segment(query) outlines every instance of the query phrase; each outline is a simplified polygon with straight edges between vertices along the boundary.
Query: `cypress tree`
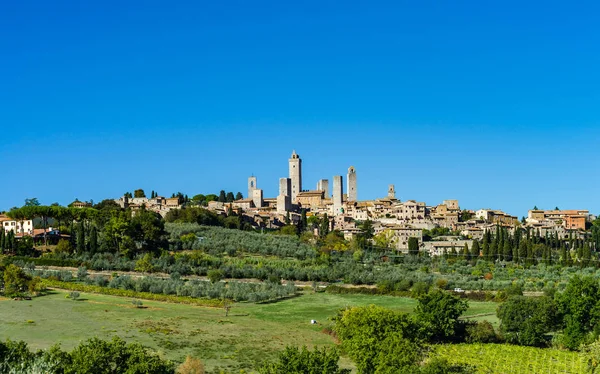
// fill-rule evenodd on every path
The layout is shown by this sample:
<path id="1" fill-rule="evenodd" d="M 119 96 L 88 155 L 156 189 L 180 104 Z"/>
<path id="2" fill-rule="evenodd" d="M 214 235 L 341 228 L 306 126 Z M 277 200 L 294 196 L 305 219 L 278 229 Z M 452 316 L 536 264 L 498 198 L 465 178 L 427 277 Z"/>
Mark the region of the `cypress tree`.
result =
<path id="1" fill-rule="evenodd" d="M 92 226 L 91 231 L 90 229 L 89 246 L 90 251 L 92 254 L 97 252 L 98 250 L 98 241 L 97 230 L 95 226 Z"/>
<path id="2" fill-rule="evenodd" d="M 470 258 L 470 253 L 469 248 L 467 243 L 465 243 L 463 249 L 462 256 L 467 260 L 471 259 Z"/>
<path id="3" fill-rule="evenodd" d="M 512 259 L 512 249 L 509 241 L 507 240 L 505 240 L 503 246 L 503 259 L 506 261 L 511 261 Z"/>
<path id="4" fill-rule="evenodd" d="M 85 251 L 85 237 L 84 226 L 83 221 L 80 221 L 77 227 L 76 237 L 77 235 L 76 244 L 76 248 L 78 253 L 81 253 Z"/>
<path id="5" fill-rule="evenodd" d="M 4 229 L 0 224 L 0 252 L 3 252 L 5 247 L 5 233 Z"/>
<path id="6" fill-rule="evenodd" d="M 528 246 L 527 241 L 524 241 L 524 240 L 519 244 L 518 251 L 518 260 L 519 260 L 524 263 L 527 259 L 528 253 Z"/>
<path id="7" fill-rule="evenodd" d="M 491 244 L 490 247 L 490 251 L 489 249 L 491 261 L 495 261 L 497 260 L 498 250 L 497 243 L 494 239 Z"/>
<path id="8" fill-rule="evenodd" d="M 219 202 L 226 202 L 227 198 L 226 199 L 226 194 L 224 190 L 221 190 L 219 194 L 218 201 Z"/>
<path id="9" fill-rule="evenodd" d="M 564 245 L 563 244 L 560 248 L 560 259 L 561 263 L 563 266 L 567 266 L 568 262 L 567 253 L 567 251 Z"/>
<path id="10" fill-rule="evenodd" d="M 299 232 L 303 232 L 307 227 L 308 226 L 307 222 L 306 209 L 303 208 L 301 212 L 301 218 L 299 228 Z"/>
<path id="11" fill-rule="evenodd" d="M 489 242 L 487 239 L 487 234 L 484 238 L 482 249 L 482 253 L 484 260 L 489 261 L 490 259 L 490 247 Z"/>
<path id="12" fill-rule="evenodd" d="M 480 249 L 479 242 L 476 240 L 474 240 L 471 249 L 471 258 L 473 259 L 477 259 L 480 255 Z"/>
<path id="13" fill-rule="evenodd" d="M 329 232 L 329 221 L 327 213 L 325 213 L 321 221 L 320 227 L 319 229 L 319 233 L 321 237 L 325 237 Z"/>

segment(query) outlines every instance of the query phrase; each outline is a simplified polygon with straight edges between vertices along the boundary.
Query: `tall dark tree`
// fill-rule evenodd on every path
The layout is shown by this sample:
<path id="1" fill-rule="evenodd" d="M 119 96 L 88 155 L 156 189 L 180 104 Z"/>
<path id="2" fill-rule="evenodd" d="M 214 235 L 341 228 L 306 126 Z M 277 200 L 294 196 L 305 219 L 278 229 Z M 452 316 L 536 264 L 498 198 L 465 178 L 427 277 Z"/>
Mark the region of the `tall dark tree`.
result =
<path id="1" fill-rule="evenodd" d="M 419 246 L 418 239 L 415 237 L 409 237 L 408 242 L 408 253 L 411 255 L 418 255 L 419 251 Z"/>
<path id="2" fill-rule="evenodd" d="M 146 197 L 145 193 L 143 189 L 136 189 L 134 192 L 134 197 L 137 198 L 142 198 Z"/>
<path id="3" fill-rule="evenodd" d="M 301 219 L 299 225 L 299 232 L 301 232 L 305 231 L 308 225 L 307 220 L 306 211 L 307 210 L 303 208 L 301 211 Z"/>
<path id="4" fill-rule="evenodd" d="M 235 200 L 233 192 L 227 192 L 226 197 L 226 202 L 233 202 Z"/>
<path id="5" fill-rule="evenodd" d="M 94 224 L 91 228 L 90 232 L 89 241 L 89 249 L 92 254 L 98 252 L 98 237 L 97 230 L 95 225 Z"/>
<path id="6" fill-rule="evenodd" d="M 479 258 L 480 254 L 480 248 L 478 240 L 474 240 L 471 249 L 471 255 L 472 259 L 476 259 Z"/>
<path id="7" fill-rule="evenodd" d="M 467 243 L 465 243 L 462 252 L 462 257 L 467 260 L 471 259 L 470 258 L 470 253 L 469 248 Z"/>
<path id="8" fill-rule="evenodd" d="M 503 259 L 506 261 L 511 261 L 512 259 L 512 248 L 509 240 L 505 240 L 503 246 Z"/>
<path id="9" fill-rule="evenodd" d="M 321 238 L 323 238 L 329 233 L 330 225 L 329 219 L 327 213 L 325 213 L 321 221 L 321 223 L 319 229 L 319 234 Z"/>
<path id="10" fill-rule="evenodd" d="M 76 248 L 78 253 L 80 254 L 85 251 L 86 248 L 85 243 L 85 234 L 84 225 L 83 221 L 80 221 L 77 226 L 76 237 Z"/>
<path id="11" fill-rule="evenodd" d="M 484 234 L 483 240 L 482 251 L 483 259 L 487 261 L 491 260 L 490 259 L 490 236 L 489 231 L 486 230 Z"/>
<path id="12" fill-rule="evenodd" d="M 225 202 L 227 201 L 226 194 L 224 190 L 221 190 L 219 194 L 218 201 L 219 202 Z"/>
<path id="13" fill-rule="evenodd" d="M 235 196 L 235 200 L 239 200 L 243 199 L 243 196 L 241 192 L 237 192 L 237 194 Z"/>

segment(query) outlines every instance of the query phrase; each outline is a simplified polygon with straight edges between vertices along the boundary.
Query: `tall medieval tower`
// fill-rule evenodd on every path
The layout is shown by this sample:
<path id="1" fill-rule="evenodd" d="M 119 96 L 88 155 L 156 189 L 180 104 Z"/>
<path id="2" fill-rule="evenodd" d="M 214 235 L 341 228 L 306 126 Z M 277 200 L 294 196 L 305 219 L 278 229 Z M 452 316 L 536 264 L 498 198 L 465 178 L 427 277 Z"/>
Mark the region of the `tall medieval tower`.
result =
<path id="1" fill-rule="evenodd" d="M 296 203 L 296 198 L 298 193 L 302 191 L 302 174 L 301 170 L 302 166 L 302 162 L 299 156 L 294 150 L 289 161 L 289 177 L 291 180 L 291 199 L 292 203 Z"/>
<path id="2" fill-rule="evenodd" d="M 350 201 L 357 201 L 357 185 L 356 172 L 355 168 L 352 166 L 348 168 L 347 181 L 348 185 L 347 200 Z"/>

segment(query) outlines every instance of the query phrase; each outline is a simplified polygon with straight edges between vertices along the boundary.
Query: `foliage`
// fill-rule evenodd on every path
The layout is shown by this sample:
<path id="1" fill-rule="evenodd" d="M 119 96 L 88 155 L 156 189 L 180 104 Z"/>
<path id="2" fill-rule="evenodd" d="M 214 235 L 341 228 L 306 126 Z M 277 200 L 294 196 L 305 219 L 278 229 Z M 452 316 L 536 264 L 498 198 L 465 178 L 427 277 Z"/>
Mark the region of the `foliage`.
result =
<path id="1" fill-rule="evenodd" d="M 19 267 L 13 264 L 9 264 L 4 270 L 3 274 L 4 290 L 4 294 L 9 297 L 14 296 L 19 296 L 29 289 L 29 285 L 33 278 L 27 274 Z"/>
<path id="2" fill-rule="evenodd" d="M 559 313 L 563 318 L 563 333 L 561 341 L 565 347 L 575 351 L 587 339 L 589 334 L 599 326 L 600 318 L 600 286 L 597 280 L 591 277 L 583 277 L 575 276 L 569 282 L 564 292 L 557 294 L 556 299 Z"/>
<path id="3" fill-rule="evenodd" d="M 276 361 L 265 364 L 259 371 L 262 374 L 303 374 L 307 373 L 338 374 L 349 374 L 351 370 L 345 369 L 339 369 L 338 364 L 339 356 L 336 350 L 320 349 L 316 348 L 312 351 L 308 350 L 305 346 L 301 349 L 287 346 L 284 351 L 280 353 Z"/>
<path id="4" fill-rule="evenodd" d="M 73 292 L 70 292 L 68 296 L 69 296 L 69 298 L 75 301 L 76 300 L 80 297 L 80 293 L 76 291 L 71 291 Z"/>
<path id="5" fill-rule="evenodd" d="M 335 324 L 333 330 L 341 341 L 341 345 L 344 350 L 355 363 L 360 373 L 371 373 L 375 371 L 378 365 L 378 359 L 379 349 L 386 338 L 396 334 L 400 337 L 412 342 L 420 341 L 421 333 L 418 323 L 408 314 L 400 313 L 381 307 L 371 305 L 367 307 L 353 307 L 340 311 L 334 319 Z"/>
<path id="6" fill-rule="evenodd" d="M 466 328 L 466 343 L 494 343 L 498 341 L 498 338 L 491 323 L 488 321 L 484 320 L 469 324 Z"/>
<path id="7" fill-rule="evenodd" d="M 459 329 L 460 322 L 458 318 L 468 309 L 468 303 L 456 296 L 444 291 L 438 290 L 433 290 L 427 294 L 423 295 L 418 298 L 418 303 L 415 309 L 416 319 L 426 327 L 430 339 L 437 342 L 460 338 L 456 336 Z"/>
<path id="8" fill-rule="evenodd" d="M 209 280 L 213 283 L 216 283 L 220 281 L 224 278 L 224 273 L 220 270 L 216 269 L 212 269 L 208 271 L 207 276 Z"/>
<path id="9" fill-rule="evenodd" d="M 532 373 L 587 373 L 587 361 L 586 357 L 573 352 L 555 349 L 517 346 L 505 344 L 447 344 L 434 346 L 433 356 L 444 359 L 453 364 L 465 364 L 475 367 L 476 374 Z"/>
<path id="10" fill-rule="evenodd" d="M 185 360 L 182 364 L 178 366 L 177 370 L 177 374 L 204 374 L 205 372 L 204 366 L 202 362 L 198 359 L 192 357 L 188 355 Z"/>
<path id="11" fill-rule="evenodd" d="M 24 342 L 13 342 L 9 340 L 5 343 L 0 343 L 0 371 L 6 373 L 55 373 L 74 374 L 79 373 L 102 374 L 140 374 L 144 373 L 155 374 L 169 374 L 174 373 L 174 366 L 171 362 L 164 360 L 137 343 L 128 344 L 116 336 L 112 341 L 105 341 L 95 338 L 90 339 L 81 343 L 70 352 L 64 352 L 57 345 L 46 351 L 31 352 Z"/>
<path id="12" fill-rule="evenodd" d="M 553 330 L 556 325 L 557 319 L 556 312 L 556 306 L 552 299 L 544 296 L 538 298 L 519 296 L 512 296 L 498 308 L 497 315 L 501 322 L 500 326 L 500 330 L 507 342 L 529 346 L 542 346 L 547 344 L 546 334 Z"/>

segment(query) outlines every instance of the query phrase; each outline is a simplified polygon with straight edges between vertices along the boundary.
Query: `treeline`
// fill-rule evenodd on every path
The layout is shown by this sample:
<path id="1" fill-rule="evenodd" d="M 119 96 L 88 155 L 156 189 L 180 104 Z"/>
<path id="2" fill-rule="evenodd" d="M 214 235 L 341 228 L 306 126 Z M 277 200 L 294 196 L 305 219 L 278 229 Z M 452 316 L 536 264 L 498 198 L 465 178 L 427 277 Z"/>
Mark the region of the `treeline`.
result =
<path id="1" fill-rule="evenodd" d="M 168 279 L 149 276 L 135 278 L 127 275 L 116 276 L 111 279 L 101 276 L 92 277 L 84 276 L 76 278 L 68 271 L 61 271 L 35 270 L 29 272 L 34 276 L 68 282 L 78 281 L 88 284 L 92 284 L 102 287 L 140 292 L 147 292 L 155 294 L 174 295 L 184 297 L 218 299 L 227 299 L 235 301 L 263 302 L 293 296 L 297 290 L 293 283 L 282 285 L 278 280 L 258 283 L 240 282 L 212 282 L 195 279 L 185 281 L 176 275 Z"/>
<path id="2" fill-rule="evenodd" d="M 67 238 L 59 241 L 55 251 L 71 254 L 106 252 L 118 253 L 131 258 L 140 253 L 155 252 L 168 248 L 167 234 L 164 230 L 164 222 L 159 214 L 143 209 L 137 210 L 134 215 L 130 210 L 124 210 L 112 200 L 106 200 L 90 208 L 68 208 L 60 206 L 26 206 L 6 212 L 8 216 L 22 223 L 26 220 L 40 218 L 46 229 L 49 218 L 55 220 L 60 231 L 66 233 Z M 20 239 L 16 242 L 27 243 L 28 250 L 18 250 L 26 245 L 10 245 L 11 241 L 7 239 L 3 248 L 4 252 L 20 255 L 29 255 L 33 247 L 30 236 L 24 240 Z"/>
<path id="3" fill-rule="evenodd" d="M 596 278 L 575 276 L 571 279 L 563 292 L 548 292 L 542 297 L 531 297 L 515 296 L 511 297 L 499 307 L 497 314 L 501 322 L 500 330 L 503 337 L 508 343 L 530 346 L 547 346 L 551 345 L 572 350 L 580 350 L 591 344 L 600 344 L 597 340 L 600 327 L 600 284 Z"/>
<path id="4" fill-rule="evenodd" d="M 539 263 L 550 264 L 558 264 L 564 266 L 571 266 L 576 265 L 581 267 L 594 266 L 600 266 L 597 249 L 600 248 L 600 229 L 594 226 L 589 237 L 583 239 L 576 237 L 571 230 L 568 238 L 560 238 L 557 232 L 541 236 L 539 230 L 523 229 L 518 227 L 514 229 L 512 234 L 504 227 L 497 226 L 494 234 L 490 231 L 486 231 L 480 245 L 479 241 L 474 241 L 472 247 L 456 248 L 447 253 L 446 257 L 462 257 L 468 260 L 480 257 L 487 261 L 496 261 L 515 262 L 527 265 L 533 265 Z"/>
<path id="5" fill-rule="evenodd" d="M 46 350 L 31 351 L 25 342 L 20 341 L 16 342 L 8 340 L 0 343 L 0 372 L 14 374 L 48 373 L 57 374 L 77 374 L 81 373 L 104 374 L 175 374 L 175 367 L 173 363 L 164 359 L 137 343 L 127 343 L 116 336 L 112 341 L 106 341 L 95 338 L 90 339 L 81 343 L 69 352 L 62 350 L 58 344 Z"/>

